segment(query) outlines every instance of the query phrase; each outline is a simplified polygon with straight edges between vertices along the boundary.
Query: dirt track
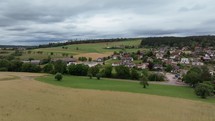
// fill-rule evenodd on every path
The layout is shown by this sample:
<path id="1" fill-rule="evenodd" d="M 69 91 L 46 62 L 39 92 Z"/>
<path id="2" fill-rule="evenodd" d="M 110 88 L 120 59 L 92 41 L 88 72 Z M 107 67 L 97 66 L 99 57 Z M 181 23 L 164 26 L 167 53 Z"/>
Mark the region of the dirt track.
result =
<path id="1" fill-rule="evenodd" d="M 187 100 L 164 97 L 140 94 L 105 91 L 84 90 L 78 89 L 74 89 L 55 86 L 44 83 L 38 81 L 34 81 L 33 77 L 38 76 L 42 76 L 43 74 L 15 73 L 4 73 L 0 72 L 0 79 L 8 78 L 8 81 L 0 81 L 0 121 L 183 121 L 215 121 L 215 106 L 211 104 Z M 9 78 L 10 76 L 17 77 L 10 80 Z"/>

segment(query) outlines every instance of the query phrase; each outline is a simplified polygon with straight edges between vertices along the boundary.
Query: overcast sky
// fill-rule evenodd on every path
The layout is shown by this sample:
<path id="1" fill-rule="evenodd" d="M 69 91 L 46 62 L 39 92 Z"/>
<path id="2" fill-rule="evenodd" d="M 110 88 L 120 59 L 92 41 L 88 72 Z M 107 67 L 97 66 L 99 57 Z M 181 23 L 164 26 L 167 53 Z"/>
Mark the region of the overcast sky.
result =
<path id="1" fill-rule="evenodd" d="M 160 36 L 176 36 L 199 35 L 204 35 L 215 34 L 215 0 L 0 0 L 0 44 L 19 44 L 30 45 L 41 44 L 71 39 L 109 38 L 126 37 L 137 37 Z"/>

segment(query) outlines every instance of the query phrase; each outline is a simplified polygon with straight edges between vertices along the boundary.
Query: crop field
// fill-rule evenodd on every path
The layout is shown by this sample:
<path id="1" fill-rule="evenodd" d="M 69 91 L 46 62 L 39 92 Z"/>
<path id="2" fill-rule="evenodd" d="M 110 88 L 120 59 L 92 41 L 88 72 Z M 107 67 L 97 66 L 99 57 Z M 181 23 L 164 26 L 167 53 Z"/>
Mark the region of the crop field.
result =
<path id="1" fill-rule="evenodd" d="M 34 80 L 34 77 L 42 76 L 43 74 L 17 73 L 1 72 L 0 75 L 1 79 L 8 78 L 8 80 L 0 81 L 0 121 L 87 121 L 150 121 L 215 121 L 215 105 L 211 103 L 207 103 L 199 101 L 188 100 L 184 99 L 167 97 L 143 94 L 123 92 L 104 91 L 98 90 L 77 89 L 57 86 L 49 84 Z M 10 76 L 12 76 L 10 80 Z"/>

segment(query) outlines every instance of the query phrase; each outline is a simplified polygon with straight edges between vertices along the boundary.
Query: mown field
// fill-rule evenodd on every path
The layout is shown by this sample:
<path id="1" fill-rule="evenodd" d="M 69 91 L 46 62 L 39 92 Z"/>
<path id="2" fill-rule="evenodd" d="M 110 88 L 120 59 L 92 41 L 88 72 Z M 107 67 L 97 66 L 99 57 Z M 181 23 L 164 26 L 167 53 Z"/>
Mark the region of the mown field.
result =
<path id="1" fill-rule="evenodd" d="M 89 77 L 69 76 L 64 76 L 63 80 L 61 81 L 55 81 L 53 75 L 48 75 L 50 76 L 36 78 L 38 79 L 37 80 L 48 83 L 61 86 L 68 87 L 76 88 L 89 89 L 105 90 L 114 91 L 130 92 L 135 93 L 142 93 L 155 95 L 172 97 L 188 99 L 201 101 L 215 103 L 215 98 L 202 99 L 195 95 L 194 91 L 192 88 L 185 86 L 172 86 L 168 85 L 150 84 L 150 85 L 147 89 L 143 89 L 139 82 L 135 81 L 131 81 L 112 79 L 108 79 L 104 78 L 100 80 L 95 79 L 97 78 L 91 79 L 87 78 Z"/>
<path id="2" fill-rule="evenodd" d="M 0 82 L 0 120 L 3 121 L 215 121 L 215 105 L 212 103 L 208 103 L 200 101 L 189 100 L 180 98 L 175 98 L 163 96 L 124 92 L 111 91 L 82 89 L 68 88 L 45 83 L 38 81 L 36 81 L 32 78 L 42 76 L 45 74 L 18 73 L 0 72 L 0 79 L 6 78 L 8 79 Z M 76 86 L 81 84 L 74 83 Z M 18 78 L 11 77 L 9 76 L 14 76 Z M 62 83 L 66 80 L 64 80 L 60 83 Z M 87 81 L 93 81 L 92 79 Z M 102 85 L 99 83 L 100 87 Z"/>

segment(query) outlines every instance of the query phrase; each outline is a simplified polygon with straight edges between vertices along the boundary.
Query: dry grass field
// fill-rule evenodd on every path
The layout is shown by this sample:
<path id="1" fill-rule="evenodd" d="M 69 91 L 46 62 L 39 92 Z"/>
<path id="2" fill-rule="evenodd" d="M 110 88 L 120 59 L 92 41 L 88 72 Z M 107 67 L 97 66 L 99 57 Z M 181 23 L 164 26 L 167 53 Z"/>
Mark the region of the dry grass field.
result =
<path id="1" fill-rule="evenodd" d="M 215 106 L 214 104 L 195 101 L 175 98 L 165 97 L 150 95 L 140 94 L 121 92 L 103 91 L 89 90 L 75 89 L 56 86 L 43 83 L 39 81 L 35 81 L 33 78 L 37 76 L 41 76 L 44 74 L 16 73 L 0 72 L 0 121 L 215 121 Z"/>

